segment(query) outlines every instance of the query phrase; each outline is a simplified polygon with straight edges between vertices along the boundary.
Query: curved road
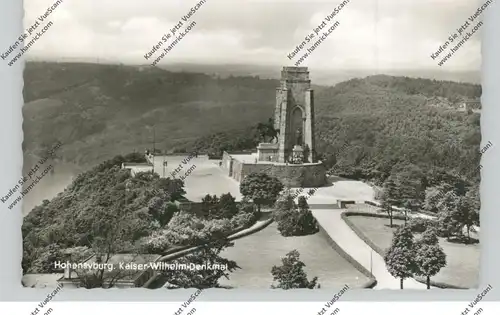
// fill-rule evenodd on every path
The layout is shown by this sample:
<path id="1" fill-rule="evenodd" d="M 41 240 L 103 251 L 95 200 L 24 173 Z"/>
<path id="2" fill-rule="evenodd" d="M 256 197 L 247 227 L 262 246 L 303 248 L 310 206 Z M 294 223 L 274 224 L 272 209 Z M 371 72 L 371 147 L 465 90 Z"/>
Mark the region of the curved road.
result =
<path id="1" fill-rule="evenodd" d="M 370 246 L 357 236 L 341 217 L 342 210 L 322 209 L 312 209 L 313 215 L 333 240 L 346 252 L 368 270 L 371 270 L 377 281 L 377 285 L 373 289 L 400 289 L 400 280 L 390 275 L 386 268 L 384 260 L 378 253 L 372 250 Z M 405 279 L 403 289 L 426 289 L 426 285 L 418 282 L 413 279 Z"/>

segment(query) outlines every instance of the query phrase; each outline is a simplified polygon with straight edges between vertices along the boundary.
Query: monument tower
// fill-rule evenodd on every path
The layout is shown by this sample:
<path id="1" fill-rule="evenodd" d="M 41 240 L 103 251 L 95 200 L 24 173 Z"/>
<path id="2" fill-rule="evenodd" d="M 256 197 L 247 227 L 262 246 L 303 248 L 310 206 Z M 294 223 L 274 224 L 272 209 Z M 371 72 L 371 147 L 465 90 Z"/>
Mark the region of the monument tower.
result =
<path id="1" fill-rule="evenodd" d="M 301 155 L 304 162 L 316 163 L 314 139 L 314 99 L 309 77 L 309 72 L 307 67 L 283 67 L 281 74 L 281 86 L 276 89 L 276 104 L 274 118 L 274 128 L 279 130 L 278 143 L 278 151 L 277 162 L 284 163 L 292 161 L 294 157 L 300 159 Z"/>
<path id="2" fill-rule="evenodd" d="M 277 178 L 290 187 L 320 187 L 326 184 L 326 170 L 322 162 L 317 160 L 315 153 L 314 130 L 314 101 L 308 67 L 283 67 L 281 74 L 281 85 L 276 89 L 276 103 L 272 124 L 259 124 L 262 132 L 261 136 L 263 141 L 258 144 L 256 153 L 248 154 L 243 154 L 224 152 L 221 167 L 225 169 L 228 175 L 239 181 L 249 174 L 259 172 L 264 172 L 271 176 Z"/>

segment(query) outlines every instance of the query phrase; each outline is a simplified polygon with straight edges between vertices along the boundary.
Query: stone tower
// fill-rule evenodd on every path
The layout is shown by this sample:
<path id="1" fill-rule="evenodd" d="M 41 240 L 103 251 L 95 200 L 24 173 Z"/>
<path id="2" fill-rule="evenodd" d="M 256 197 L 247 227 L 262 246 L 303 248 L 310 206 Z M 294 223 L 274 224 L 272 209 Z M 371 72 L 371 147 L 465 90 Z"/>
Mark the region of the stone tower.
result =
<path id="1" fill-rule="evenodd" d="M 305 161 L 311 163 L 316 162 L 314 136 L 314 104 L 313 91 L 310 84 L 308 67 L 283 67 L 281 74 L 281 85 L 276 92 L 276 105 L 274 119 L 274 128 L 279 129 L 277 162 L 283 163 L 288 162 L 293 152 L 299 151 L 303 152 Z"/>

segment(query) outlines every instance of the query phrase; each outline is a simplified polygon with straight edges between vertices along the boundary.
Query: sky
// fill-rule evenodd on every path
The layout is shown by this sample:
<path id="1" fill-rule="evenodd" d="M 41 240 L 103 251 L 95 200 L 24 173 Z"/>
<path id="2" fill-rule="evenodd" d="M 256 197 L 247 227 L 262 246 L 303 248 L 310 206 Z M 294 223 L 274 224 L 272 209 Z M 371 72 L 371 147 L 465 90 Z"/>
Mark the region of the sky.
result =
<path id="1" fill-rule="evenodd" d="M 335 18 L 340 24 L 301 65 L 329 69 L 422 69 L 454 71 L 474 71 L 480 69 L 481 55 L 481 32 L 476 32 L 442 68 L 429 56 L 478 9 L 481 1 L 466 0 L 350 0 Z M 291 60 L 286 56 L 343 1 L 337 0 L 230 0 L 207 0 L 192 18 L 197 24 L 172 50 L 159 64 L 171 63 L 226 64 L 294 65 L 296 59 Z M 130 64 L 151 64 L 143 57 L 199 0 L 64 0 L 48 18 L 53 24 L 28 52 L 28 59 L 47 60 L 81 60 Z M 25 27 L 31 24 L 56 0 L 25 0 Z"/>

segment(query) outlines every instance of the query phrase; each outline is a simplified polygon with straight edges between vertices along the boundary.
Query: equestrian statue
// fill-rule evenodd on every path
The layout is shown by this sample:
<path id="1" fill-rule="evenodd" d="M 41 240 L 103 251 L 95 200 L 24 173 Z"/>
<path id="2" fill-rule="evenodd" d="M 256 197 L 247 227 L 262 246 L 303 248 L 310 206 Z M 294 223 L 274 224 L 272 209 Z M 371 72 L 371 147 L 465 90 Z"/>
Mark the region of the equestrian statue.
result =
<path id="1" fill-rule="evenodd" d="M 260 135 L 260 139 L 265 142 L 270 140 L 271 143 L 278 143 L 278 138 L 280 131 L 279 129 L 275 129 L 274 126 L 274 122 L 272 118 L 269 118 L 268 122 L 264 124 L 265 123 L 260 123 L 257 125 L 257 129 Z"/>

